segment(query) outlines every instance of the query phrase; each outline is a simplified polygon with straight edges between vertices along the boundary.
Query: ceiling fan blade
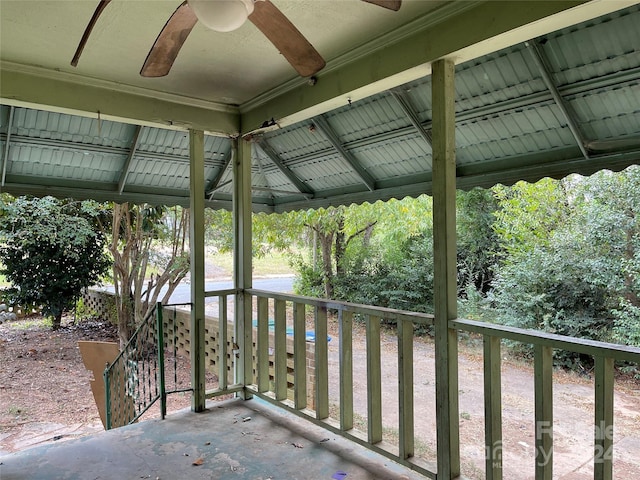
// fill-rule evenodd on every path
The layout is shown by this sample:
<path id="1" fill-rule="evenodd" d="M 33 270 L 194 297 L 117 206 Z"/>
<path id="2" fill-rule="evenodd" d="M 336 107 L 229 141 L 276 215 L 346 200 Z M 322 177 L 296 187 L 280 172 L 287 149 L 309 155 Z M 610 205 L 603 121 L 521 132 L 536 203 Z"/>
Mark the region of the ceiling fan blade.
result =
<path id="1" fill-rule="evenodd" d="M 398 11 L 400 9 L 401 5 L 401 0 L 363 0 L 363 1 L 383 7 L 394 11 Z"/>
<path id="2" fill-rule="evenodd" d="M 197 17 L 185 0 L 174 12 L 165 25 L 155 41 L 146 59 L 139 74 L 144 77 L 160 77 L 168 74 L 182 46 L 190 33 L 197 22 Z"/>
<path id="3" fill-rule="evenodd" d="M 315 74 L 325 66 L 325 61 L 310 43 L 279 9 L 268 0 L 255 2 L 253 13 L 248 18 L 273 44 L 301 76 L 308 77 Z"/>
<path id="4" fill-rule="evenodd" d="M 83 50 L 94 27 L 99 17 L 111 0 L 100 0 L 98 5 L 84 32 L 79 44 L 73 57 L 71 63 L 72 66 L 76 67 Z"/>

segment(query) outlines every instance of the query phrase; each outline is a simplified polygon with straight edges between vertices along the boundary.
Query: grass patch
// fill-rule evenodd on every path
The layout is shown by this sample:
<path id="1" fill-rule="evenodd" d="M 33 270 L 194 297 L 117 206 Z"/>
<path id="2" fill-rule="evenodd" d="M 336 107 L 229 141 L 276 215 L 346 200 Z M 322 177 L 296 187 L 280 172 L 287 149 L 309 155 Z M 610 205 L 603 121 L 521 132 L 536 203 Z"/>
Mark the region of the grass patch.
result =
<path id="1" fill-rule="evenodd" d="M 23 408 L 18 406 L 13 405 L 8 408 L 8 414 L 14 416 L 25 416 L 27 412 Z"/>
<path id="2" fill-rule="evenodd" d="M 253 259 L 253 273 L 254 277 L 274 275 L 292 275 L 296 273 L 292 268 L 289 263 L 291 255 L 285 252 L 273 252 L 263 257 Z M 218 254 L 208 255 L 207 262 L 211 262 L 216 267 L 222 270 L 222 275 L 231 277 L 233 273 L 233 257 L 232 253 L 216 253 Z"/>
<path id="3" fill-rule="evenodd" d="M 20 319 L 16 321 L 10 321 L 5 324 L 14 330 L 26 330 L 34 328 L 52 329 L 52 318 L 37 317 L 32 317 L 34 318 L 27 317 Z"/>

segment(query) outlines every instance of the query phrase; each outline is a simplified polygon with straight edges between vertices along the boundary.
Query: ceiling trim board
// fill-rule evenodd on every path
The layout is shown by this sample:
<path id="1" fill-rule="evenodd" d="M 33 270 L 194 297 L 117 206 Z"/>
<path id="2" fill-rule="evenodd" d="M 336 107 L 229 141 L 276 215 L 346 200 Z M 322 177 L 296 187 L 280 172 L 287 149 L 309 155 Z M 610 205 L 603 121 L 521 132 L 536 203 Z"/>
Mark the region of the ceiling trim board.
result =
<path id="1" fill-rule="evenodd" d="M 204 131 L 209 134 L 222 136 L 233 135 L 239 131 L 239 114 L 235 112 L 219 111 L 197 106 L 168 101 L 158 98 L 140 95 L 116 89 L 109 89 L 88 84 L 81 84 L 58 78 L 34 75 L 29 73 L 4 69 L 4 63 L 0 69 L 0 102 L 4 104 L 96 118 L 132 124 L 181 130 L 195 129 Z"/>

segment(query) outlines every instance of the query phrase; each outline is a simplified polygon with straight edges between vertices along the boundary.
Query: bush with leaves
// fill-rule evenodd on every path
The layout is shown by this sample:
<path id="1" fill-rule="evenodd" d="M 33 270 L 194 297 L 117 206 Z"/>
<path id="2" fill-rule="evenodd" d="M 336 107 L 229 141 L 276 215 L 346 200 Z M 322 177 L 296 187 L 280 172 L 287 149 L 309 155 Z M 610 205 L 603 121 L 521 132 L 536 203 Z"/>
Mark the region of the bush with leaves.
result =
<path id="1" fill-rule="evenodd" d="M 17 290 L 15 301 L 21 304 L 41 305 L 43 314 L 53 317 L 53 329 L 59 328 L 63 312 L 70 309 L 83 288 L 96 284 L 107 271 L 109 264 L 104 248 L 104 239 L 97 229 L 95 220 L 103 214 L 101 205 L 94 202 L 79 202 L 46 197 L 39 199 L 21 197 L 13 201 L 5 198 L 0 205 L 0 227 L 4 242 L 0 250 L 0 259 L 5 268 L 1 271 Z"/>

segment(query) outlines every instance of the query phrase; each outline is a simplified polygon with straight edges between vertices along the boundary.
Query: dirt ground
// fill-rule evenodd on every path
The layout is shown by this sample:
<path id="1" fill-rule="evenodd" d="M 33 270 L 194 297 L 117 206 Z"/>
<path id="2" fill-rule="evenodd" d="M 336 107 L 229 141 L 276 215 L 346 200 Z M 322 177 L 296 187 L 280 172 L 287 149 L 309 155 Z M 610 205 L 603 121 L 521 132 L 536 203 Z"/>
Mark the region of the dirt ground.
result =
<path id="1" fill-rule="evenodd" d="M 92 321 L 73 322 L 73 318 L 64 318 L 60 330 L 52 331 L 41 317 L 30 317 L 0 325 L 0 454 L 16 451 L 50 441 L 57 441 L 99 431 L 103 428 L 89 383 L 93 374 L 85 369 L 77 343 L 79 340 L 108 341 L 118 342 L 116 328 L 108 322 Z M 168 397 L 168 410 L 172 411 L 190 406 L 190 398 L 185 394 L 176 394 Z M 177 362 L 179 385 L 188 386 L 190 373 L 187 361 Z M 160 415 L 156 409 L 149 412 L 147 418 Z"/>
<path id="2" fill-rule="evenodd" d="M 77 345 L 78 340 L 116 340 L 115 328 L 103 322 L 87 321 L 75 324 L 68 318 L 60 330 L 53 332 L 38 318 L 29 318 L 0 325 L 0 455 L 48 442 L 58 441 L 100 431 L 102 427 L 89 385 L 90 373 L 84 368 Z M 554 377 L 554 479 L 573 480 L 592 478 L 593 396 L 593 379 L 564 372 L 555 372 Z M 504 479 L 515 480 L 534 478 L 535 435 L 533 427 L 533 370 L 527 364 L 505 357 L 503 364 L 503 397 Z M 480 349 L 471 342 L 461 344 L 460 365 L 460 392 L 461 452 L 464 475 L 468 478 L 483 478 L 484 460 L 484 428 L 482 362 Z M 615 397 L 616 419 L 614 442 L 614 478 L 623 479 L 640 478 L 640 382 L 627 378 L 617 380 Z M 414 377 L 416 453 L 427 460 L 435 460 L 435 367 L 432 342 L 417 338 L 414 347 Z M 386 331 L 382 338 L 383 366 L 383 412 L 386 440 L 397 441 L 397 341 L 392 331 Z M 355 424 L 366 424 L 367 399 L 365 334 L 361 325 L 354 323 L 353 363 Z M 329 345 L 330 397 L 333 402 L 339 394 L 337 323 L 331 319 L 329 329 L 332 340 Z M 190 400 L 187 394 L 169 395 L 169 411 L 188 407 Z M 189 373 L 188 362 L 179 363 L 178 381 L 188 385 Z"/>

